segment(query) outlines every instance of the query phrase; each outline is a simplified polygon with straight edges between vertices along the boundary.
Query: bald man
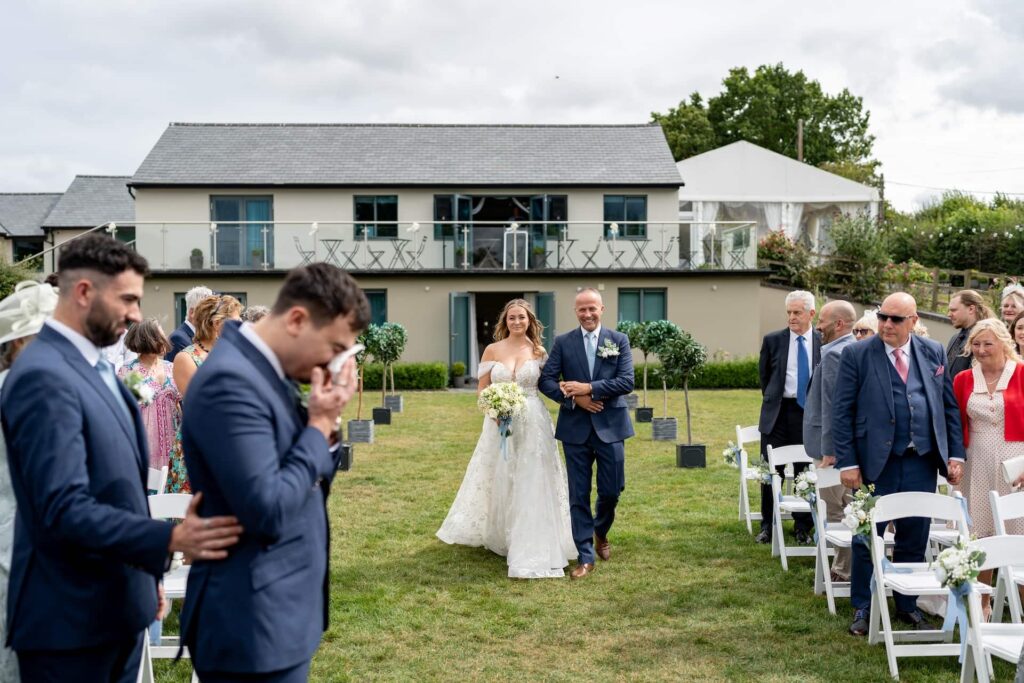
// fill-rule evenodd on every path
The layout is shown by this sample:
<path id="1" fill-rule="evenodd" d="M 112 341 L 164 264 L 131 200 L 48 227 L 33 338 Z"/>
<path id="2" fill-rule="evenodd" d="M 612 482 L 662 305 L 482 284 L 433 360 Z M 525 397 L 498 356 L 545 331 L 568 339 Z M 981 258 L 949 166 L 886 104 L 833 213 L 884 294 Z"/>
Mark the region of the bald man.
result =
<path id="1" fill-rule="evenodd" d="M 831 467 L 835 463 L 831 423 L 831 409 L 841 353 L 847 345 L 856 342 L 851 330 L 857 317 L 854 307 L 848 301 L 830 301 L 822 307 L 816 328 L 822 337 L 821 361 L 813 372 L 804 413 L 803 430 L 803 442 L 808 455 L 815 459 L 817 467 Z M 822 490 L 822 497 L 825 502 L 828 522 L 841 522 L 843 515 L 843 508 L 849 502 L 850 492 L 841 485 Z M 850 572 L 850 549 L 838 549 L 831 571 L 833 581 L 848 581 Z"/>
<path id="2" fill-rule="evenodd" d="M 938 342 L 911 334 L 918 319 L 915 299 L 904 292 L 887 296 L 878 312 L 878 334 L 864 342 L 847 345 L 841 354 L 839 372 L 832 403 L 832 432 L 836 461 L 844 485 L 855 490 L 862 484 L 874 484 L 876 496 L 908 491 L 935 492 L 938 472 L 954 485 L 961 480 L 964 457 L 959 409 L 950 382 L 945 381 L 946 351 Z M 850 633 L 864 636 L 868 631 L 872 566 L 867 545 L 854 543 L 851 577 L 851 600 L 855 611 Z M 923 562 L 929 534 L 929 518 L 896 520 L 893 562 Z M 913 596 L 894 594 L 897 620 L 919 629 L 928 627 Z M 882 534 L 884 524 L 879 525 L 876 533 Z"/>

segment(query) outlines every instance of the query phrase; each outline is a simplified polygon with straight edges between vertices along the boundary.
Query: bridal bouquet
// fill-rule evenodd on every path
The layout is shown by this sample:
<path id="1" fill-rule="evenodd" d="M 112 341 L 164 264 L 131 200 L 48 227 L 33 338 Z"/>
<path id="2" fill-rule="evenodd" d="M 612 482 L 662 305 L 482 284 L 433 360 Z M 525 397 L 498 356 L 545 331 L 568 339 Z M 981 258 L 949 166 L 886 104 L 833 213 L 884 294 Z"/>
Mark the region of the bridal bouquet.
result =
<path id="1" fill-rule="evenodd" d="M 511 428 L 512 418 L 521 413 L 526 403 L 525 395 L 519 385 L 514 382 L 502 382 L 492 384 L 482 391 L 478 398 L 478 407 L 490 418 L 498 421 L 498 430 L 501 437 L 501 447 L 502 453 L 507 459 L 507 437 L 512 434 Z"/>
<path id="2" fill-rule="evenodd" d="M 867 538 L 874 532 L 872 528 L 873 520 L 872 510 L 877 499 L 873 494 L 874 484 L 866 486 L 862 486 L 854 495 L 853 501 L 844 508 L 843 524 L 851 530 L 854 536 L 863 536 Z"/>
<path id="3" fill-rule="evenodd" d="M 793 490 L 796 495 L 813 505 L 815 501 L 814 499 L 817 479 L 816 472 L 810 469 L 806 469 L 795 476 L 793 484 Z"/>
<path id="4" fill-rule="evenodd" d="M 741 454 L 743 449 L 730 440 L 727 447 L 721 453 L 726 464 L 734 468 L 738 468 Z"/>
<path id="5" fill-rule="evenodd" d="M 146 384 L 144 377 L 139 373 L 134 371 L 126 374 L 122 382 L 132 395 L 141 406 L 145 406 L 150 404 L 154 398 L 154 392 L 152 388 Z"/>

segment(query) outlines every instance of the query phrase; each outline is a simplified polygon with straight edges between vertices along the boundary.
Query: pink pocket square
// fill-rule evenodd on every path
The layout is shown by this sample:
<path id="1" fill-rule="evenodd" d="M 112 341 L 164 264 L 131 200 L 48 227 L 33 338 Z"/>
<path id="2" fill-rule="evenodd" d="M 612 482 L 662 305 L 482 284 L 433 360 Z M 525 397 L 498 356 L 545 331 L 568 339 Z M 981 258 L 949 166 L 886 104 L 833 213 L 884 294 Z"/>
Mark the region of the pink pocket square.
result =
<path id="1" fill-rule="evenodd" d="M 939 365 L 934 374 L 934 376 L 940 376 L 944 375 L 944 366 Z"/>

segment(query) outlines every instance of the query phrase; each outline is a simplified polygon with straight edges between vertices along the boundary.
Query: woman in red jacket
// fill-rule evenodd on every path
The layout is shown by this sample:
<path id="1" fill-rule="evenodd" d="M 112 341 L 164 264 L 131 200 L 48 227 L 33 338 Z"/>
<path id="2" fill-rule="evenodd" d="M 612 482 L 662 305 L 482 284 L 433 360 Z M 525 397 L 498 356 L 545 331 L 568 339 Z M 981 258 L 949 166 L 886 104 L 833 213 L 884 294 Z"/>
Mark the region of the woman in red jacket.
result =
<path id="1" fill-rule="evenodd" d="M 989 492 L 996 489 L 1001 496 L 1012 493 L 1011 486 L 1004 481 L 1000 465 L 1003 460 L 1024 455 L 1024 365 L 1004 324 L 994 318 L 976 322 L 964 349 L 974 355 L 973 368 L 958 373 L 954 379 L 954 390 L 960 409 L 967 456 L 961 489 L 967 500 L 972 521 L 972 532 L 979 538 L 995 535 Z M 1024 535 L 1024 520 L 1007 521 L 1007 533 Z M 982 601 L 986 618 L 991 611 L 988 596 L 983 596 Z M 978 578 L 986 583 L 991 581 L 991 572 L 985 572 Z"/>

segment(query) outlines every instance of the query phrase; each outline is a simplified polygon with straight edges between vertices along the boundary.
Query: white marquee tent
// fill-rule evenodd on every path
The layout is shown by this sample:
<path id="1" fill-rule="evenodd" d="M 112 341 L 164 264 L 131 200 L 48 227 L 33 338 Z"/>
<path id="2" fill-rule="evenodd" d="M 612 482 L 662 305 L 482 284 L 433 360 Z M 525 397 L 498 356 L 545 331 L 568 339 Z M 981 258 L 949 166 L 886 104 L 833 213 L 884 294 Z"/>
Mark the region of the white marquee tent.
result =
<path id="1" fill-rule="evenodd" d="M 711 224 L 724 221 L 748 221 L 756 224 L 758 240 L 770 231 L 782 229 L 791 238 L 802 241 L 814 250 L 827 242 L 828 228 L 838 214 L 877 216 L 880 199 L 878 190 L 852 181 L 745 141 L 739 141 L 678 162 L 677 166 L 685 184 L 680 190 L 680 221 L 691 222 L 690 243 L 697 246 Z M 702 260 L 694 248 L 697 263 Z"/>

